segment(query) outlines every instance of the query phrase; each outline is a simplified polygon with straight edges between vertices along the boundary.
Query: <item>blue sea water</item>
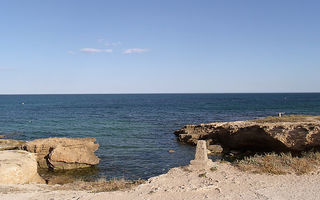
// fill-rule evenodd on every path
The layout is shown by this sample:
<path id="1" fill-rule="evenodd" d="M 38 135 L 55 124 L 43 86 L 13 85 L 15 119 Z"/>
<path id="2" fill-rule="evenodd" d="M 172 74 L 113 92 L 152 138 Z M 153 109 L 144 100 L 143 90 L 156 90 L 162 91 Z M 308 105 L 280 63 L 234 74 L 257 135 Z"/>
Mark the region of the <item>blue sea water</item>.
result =
<path id="1" fill-rule="evenodd" d="M 8 135 L 9 138 L 27 140 L 49 137 L 95 137 L 100 145 L 97 155 L 102 159 L 98 166 L 99 170 L 99 175 L 108 178 L 123 177 L 129 179 L 147 178 L 164 173 L 170 168 L 188 164 L 194 156 L 194 147 L 178 143 L 173 132 L 187 124 L 194 124 L 218 121 L 248 120 L 273 115 L 282 112 L 289 114 L 305 114 L 320 115 L 320 93 L 287 93 L 283 94 L 129 94 L 83 95 L 0 95 L 0 135 Z M 171 149 L 175 150 L 175 153 L 167 153 Z"/>

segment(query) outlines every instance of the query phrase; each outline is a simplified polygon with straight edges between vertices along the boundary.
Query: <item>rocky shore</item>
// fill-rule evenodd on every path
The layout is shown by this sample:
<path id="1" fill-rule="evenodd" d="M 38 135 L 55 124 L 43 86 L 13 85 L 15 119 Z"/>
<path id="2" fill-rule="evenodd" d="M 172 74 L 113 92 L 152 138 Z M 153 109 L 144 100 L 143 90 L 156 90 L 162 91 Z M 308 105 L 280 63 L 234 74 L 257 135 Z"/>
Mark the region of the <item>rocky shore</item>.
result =
<path id="1" fill-rule="evenodd" d="M 77 169 L 82 168 L 87 168 L 98 164 L 100 159 L 93 153 L 98 149 L 99 145 L 94 143 L 97 139 L 93 138 L 45 138 L 28 142 L 5 139 L 0 139 L 0 184 L 14 184 L 37 183 L 45 183 L 50 180 L 45 180 L 39 176 L 38 171 L 42 169 L 47 169 L 52 171 Z"/>
<path id="2" fill-rule="evenodd" d="M 25 143 L 20 148 L 29 152 L 36 154 L 38 164 L 40 168 L 49 168 L 53 170 L 60 170 L 73 169 L 84 168 L 99 164 L 100 159 L 93 153 L 99 148 L 99 145 L 94 143 L 97 140 L 94 138 L 45 138 L 43 139 L 39 139 Z"/>
<path id="3" fill-rule="evenodd" d="M 129 199 L 138 200 L 142 199 L 159 200 L 166 199 L 170 200 L 213 199 L 227 200 L 232 199 L 242 199 L 251 200 L 255 199 L 268 200 L 289 199 L 296 200 L 300 199 L 313 200 L 320 196 L 320 168 L 318 167 L 309 173 L 298 174 L 271 175 L 267 173 L 256 174 L 241 170 L 231 163 L 223 161 L 212 162 L 208 157 L 207 147 L 213 152 L 267 152 L 271 151 L 282 152 L 300 152 L 312 149 L 317 150 L 320 146 L 320 116 L 286 116 L 279 118 L 268 118 L 250 121 L 224 122 L 186 126 L 175 133 L 179 141 L 197 146 L 194 160 L 190 161 L 189 165 L 171 169 L 168 173 L 148 179 L 146 182 L 128 190 L 94 193 L 77 188 L 70 189 L 56 185 L 46 185 L 37 172 L 39 168 L 55 170 L 61 170 L 88 167 L 98 164 L 100 160 L 94 154 L 98 147 L 94 138 L 51 138 L 35 140 L 30 142 L 12 141 L 0 139 L 0 164 L 0 199 L 6 200 L 27 199 L 33 200 L 66 199 L 92 200 L 113 199 L 121 200 Z"/>
<path id="4" fill-rule="evenodd" d="M 190 144 L 195 145 L 198 140 L 206 140 L 209 150 L 215 151 L 232 152 L 296 152 L 308 151 L 308 150 L 320 148 L 320 116 L 286 116 L 282 117 L 271 117 L 263 119 L 248 121 L 220 122 L 196 125 L 187 125 L 183 128 L 174 132 L 179 141 Z M 217 145 L 221 145 L 220 149 Z"/>
<path id="5" fill-rule="evenodd" d="M 88 191 L 70 190 L 62 189 L 58 185 L 52 186 L 35 184 L 19 185 L 0 185 L 0 199 L 5 200 L 15 200 L 19 199 L 38 200 L 49 200 L 56 199 L 71 200 L 75 199 L 82 200 L 99 200 L 108 199 L 125 200 L 129 199 L 134 200 L 164 200 L 182 200 L 205 199 L 214 199 L 227 200 L 234 199 L 253 200 L 257 199 L 264 200 L 276 200 L 283 199 L 298 200 L 302 199 L 307 200 L 316 200 L 320 194 L 320 178 L 319 171 L 316 171 L 312 174 L 303 175 L 299 176 L 295 175 L 283 175 L 273 176 L 265 174 L 257 174 L 247 173 L 239 170 L 227 162 L 210 162 L 206 156 L 206 145 L 205 141 L 198 142 L 195 160 L 191 161 L 190 165 L 171 169 L 168 173 L 148 179 L 145 183 L 129 190 L 121 191 L 93 193 Z"/>

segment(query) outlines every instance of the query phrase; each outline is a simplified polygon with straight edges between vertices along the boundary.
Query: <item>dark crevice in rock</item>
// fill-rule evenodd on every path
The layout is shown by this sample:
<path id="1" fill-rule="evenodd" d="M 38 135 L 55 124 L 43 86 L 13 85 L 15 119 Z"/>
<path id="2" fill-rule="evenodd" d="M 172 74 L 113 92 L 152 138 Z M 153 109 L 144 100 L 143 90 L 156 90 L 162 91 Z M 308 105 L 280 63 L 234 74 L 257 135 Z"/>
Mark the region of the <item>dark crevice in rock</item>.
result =
<path id="1" fill-rule="evenodd" d="M 225 130 L 222 132 L 216 132 L 212 139 L 217 141 L 217 143 L 221 144 L 224 149 L 229 149 L 241 151 L 267 152 L 271 151 L 275 151 L 279 152 L 282 151 L 284 152 L 289 150 L 283 143 L 275 139 L 268 134 L 261 128 L 257 126 L 251 126 L 253 127 L 240 128 L 237 132 L 233 133 L 229 133 Z"/>

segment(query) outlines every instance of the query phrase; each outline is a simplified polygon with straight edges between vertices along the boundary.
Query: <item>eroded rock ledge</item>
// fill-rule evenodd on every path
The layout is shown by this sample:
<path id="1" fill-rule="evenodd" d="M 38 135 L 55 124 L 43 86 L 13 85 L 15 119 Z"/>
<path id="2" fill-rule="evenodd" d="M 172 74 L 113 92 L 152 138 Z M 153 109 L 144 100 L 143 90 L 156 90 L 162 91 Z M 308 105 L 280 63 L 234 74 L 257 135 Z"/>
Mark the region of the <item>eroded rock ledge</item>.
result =
<path id="1" fill-rule="evenodd" d="M 39 176 L 38 171 L 40 168 L 56 170 L 66 170 L 90 167 L 99 164 L 100 159 L 93 153 L 98 149 L 99 145 L 95 143 L 96 139 L 94 138 L 43 138 L 27 142 L 16 140 L 4 139 L 0 139 L 0 184 L 14 184 L 37 183 L 45 183 L 45 181 L 49 182 L 48 178 L 45 180 Z"/>
<path id="2" fill-rule="evenodd" d="M 198 140 L 206 140 L 208 145 L 220 144 L 223 148 L 224 153 L 232 150 L 241 151 L 268 152 L 266 151 L 286 152 L 290 151 L 295 152 L 307 151 L 313 148 L 320 149 L 320 118 L 317 116 L 311 117 L 309 116 L 301 118 L 301 120 L 290 120 L 290 117 L 277 120 L 265 120 L 245 121 L 223 122 L 195 125 L 187 125 L 182 129 L 175 131 L 175 135 L 177 136 L 179 141 L 195 145 Z"/>
<path id="3" fill-rule="evenodd" d="M 100 159 L 93 153 L 98 149 L 99 145 L 95 143 L 96 139 L 94 138 L 45 138 L 43 139 L 39 139 L 28 142 L 23 145 L 22 149 L 32 153 L 36 153 L 38 164 L 40 168 L 49 168 L 55 170 L 75 169 L 88 167 L 99 164 Z"/>

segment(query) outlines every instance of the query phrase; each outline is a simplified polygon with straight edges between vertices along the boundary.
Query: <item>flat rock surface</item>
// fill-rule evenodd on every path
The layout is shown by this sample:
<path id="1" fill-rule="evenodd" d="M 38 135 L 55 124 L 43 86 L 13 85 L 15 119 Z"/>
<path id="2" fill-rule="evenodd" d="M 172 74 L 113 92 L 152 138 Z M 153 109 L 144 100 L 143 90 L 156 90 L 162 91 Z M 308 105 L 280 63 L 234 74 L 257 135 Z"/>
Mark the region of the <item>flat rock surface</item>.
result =
<path id="1" fill-rule="evenodd" d="M 18 140 L 6 139 L 0 139 L 0 151 L 5 150 L 9 150 L 18 149 L 23 145 L 26 143 L 23 141 Z"/>
<path id="2" fill-rule="evenodd" d="M 54 186 L 33 185 L 11 186 L 13 185 L 0 186 L 0 199 L 5 200 L 15 200 L 19 199 L 38 200 L 62 199 L 67 200 L 75 199 L 84 200 L 102 200 L 106 199 L 123 200 L 131 199 L 136 200 L 164 200 L 183 200 L 203 199 L 240 200 L 253 200 L 257 199 L 262 200 L 302 200 L 314 200 L 319 199 L 320 193 L 320 175 L 317 173 L 299 176 L 295 175 L 266 175 L 252 174 L 240 171 L 232 166 L 228 163 L 214 163 L 217 167 L 216 170 L 198 171 L 190 171 L 185 167 L 173 168 L 168 173 L 155 177 L 151 178 L 145 183 L 129 191 L 122 191 L 95 193 L 90 193 L 83 191 L 57 191 Z"/>

